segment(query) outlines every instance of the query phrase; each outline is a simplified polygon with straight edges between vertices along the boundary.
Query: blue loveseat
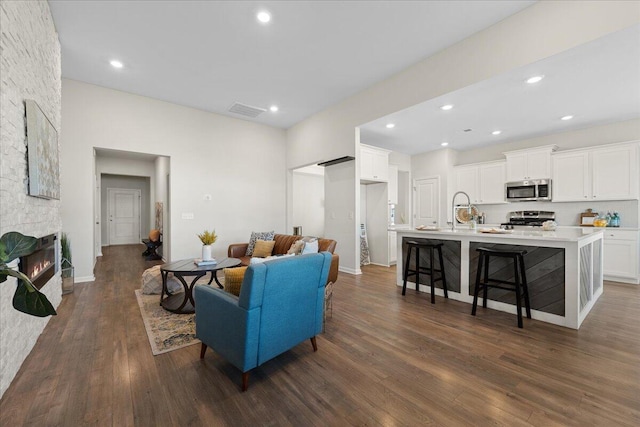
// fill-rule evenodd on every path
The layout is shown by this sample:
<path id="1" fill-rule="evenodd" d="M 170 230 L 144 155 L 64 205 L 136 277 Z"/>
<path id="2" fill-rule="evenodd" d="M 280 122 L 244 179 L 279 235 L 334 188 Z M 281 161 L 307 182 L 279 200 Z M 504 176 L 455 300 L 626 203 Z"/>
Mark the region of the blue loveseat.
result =
<path id="1" fill-rule="evenodd" d="M 245 275 L 239 297 L 206 285 L 196 285 L 194 294 L 196 305 L 196 335 L 202 342 L 200 358 L 204 358 L 207 347 L 211 347 L 218 354 L 242 371 L 242 391 L 248 388 L 249 371 L 310 338 L 314 351 L 318 351 L 315 336 L 322 331 L 324 292 L 332 258 L 330 253 L 324 252 L 286 258 L 249 266 Z"/>

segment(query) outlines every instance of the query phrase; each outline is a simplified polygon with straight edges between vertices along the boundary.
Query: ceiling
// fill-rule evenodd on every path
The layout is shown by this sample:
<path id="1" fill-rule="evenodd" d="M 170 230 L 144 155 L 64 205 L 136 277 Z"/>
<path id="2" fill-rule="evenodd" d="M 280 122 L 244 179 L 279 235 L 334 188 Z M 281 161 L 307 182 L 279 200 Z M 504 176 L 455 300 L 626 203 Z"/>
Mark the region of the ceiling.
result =
<path id="1" fill-rule="evenodd" d="M 462 89 L 368 123 L 360 127 L 361 142 L 408 154 L 415 154 L 443 148 L 441 142 L 449 142 L 448 148 L 463 151 L 475 148 L 626 120 L 640 118 L 640 25 L 636 25 L 557 55 Z M 528 77 L 541 74 L 546 77 L 537 84 L 525 84 Z M 448 111 L 441 111 L 440 106 L 453 103 L 454 108 Z M 565 121 L 559 119 L 567 115 L 574 115 L 573 119 Z M 387 123 L 395 123 L 395 128 L 386 128 Z M 500 135 L 491 135 L 494 130 L 502 130 Z"/>
<path id="2" fill-rule="evenodd" d="M 61 43 L 63 77 L 150 97 L 203 110 L 246 119 L 227 110 L 236 102 L 265 109 L 274 104 L 280 108 L 275 114 L 267 110 L 252 121 L 282 128 L 290 126 L 531 5 L 535 1 L 289 1 L 261 2 L 243 1 L 69 1 L 49 0 L 50 6 Z M 256 19 L 256 12 L 267 9 L 273 15 L 270 24 L 261 24 Z M 108 64 L 113 58 L 121 61 L 125 66 L 118 70 Z"/>

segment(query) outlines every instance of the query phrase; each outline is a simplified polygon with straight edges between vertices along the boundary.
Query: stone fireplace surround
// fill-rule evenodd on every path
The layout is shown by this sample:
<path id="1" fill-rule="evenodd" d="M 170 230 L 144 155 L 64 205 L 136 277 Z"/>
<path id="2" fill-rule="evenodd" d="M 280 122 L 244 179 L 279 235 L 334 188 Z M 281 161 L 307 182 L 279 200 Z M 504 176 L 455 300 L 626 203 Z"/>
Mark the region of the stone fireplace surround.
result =
<path id="1" fill-rule="evenodd" d="M 2 1 L 0 5 L 0 19 L 2 23 L 0 69 L 0 159 L 0 235 L 14 230 L 25 235 L 40 237 L 54 234 L 60 236 L 62 229 L 60 202 L 28 196 L 27 145 L 25 127 L 25 99 L 35 100 L 61 136 L 61 90 L 60 45 L 47 1 L 13 2 Z M 11 305 L 16 286 L 15 278 L 10 278 L 0 285 L 0 396 L 7 390 L 22 364 L 31 351 L 43 330 L 52 317 L 39 318 L 16 311 Z M 59 271 L 54 273 L 41 290 L 58 311 L 62 299 L 61 276 Z"/>

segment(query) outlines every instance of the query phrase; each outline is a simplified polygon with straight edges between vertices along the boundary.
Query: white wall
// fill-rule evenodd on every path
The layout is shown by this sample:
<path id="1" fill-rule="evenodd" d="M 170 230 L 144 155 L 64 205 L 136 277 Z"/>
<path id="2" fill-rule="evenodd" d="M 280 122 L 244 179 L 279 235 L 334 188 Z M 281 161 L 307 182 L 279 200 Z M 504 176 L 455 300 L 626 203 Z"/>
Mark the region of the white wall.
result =
<path id="1" fill-rule="evenodd" d="M 1 24 L 0 41 L 0 184 L 0 235 L 12 231 L 38 237 L 60 233 L 62 226 L 59 201 L 28 196 L 27 153 L 25 126 L 25 99 L 34 99 L 60 135 L 62 131 L 61 122 L 61 80 L 60 45 L 47 1 L 20 2 L 16 1 L 2 1 L 0 5 L 0 20 Z M 5 282 L 0 284 L 0 397 L 4 394 L 50 318 L 33 317 L 14 310 L 11 305 L 17 282 L 10 276 Z M 61 279 L 59 271 L 41 290 L 56 309 L 61 301 Z M 72 238 L 72 248 L 75 254 L 78 248 Z"/>
<path id="2" fill-rule="evenodd" d="M 359 125 L 400 110 L 556 54 L 640 22 L 637 2 L 611 1 L 555 1 L 551 2 L 539 2 L 483 31 L 476 34 L 341 102 L 299 123 L 287 131 L 287 167 L 292 168 L 347 155 L 356 156 L 355 140 L 359 143 L 359 137 L 354 129 Z M 358 250 L 354 238 L 357 234 L 357 219 L 349 227 L 333 228 L 330 222 L 325 231 L 339 242 L 354 242 L 344 249 L 353 253 L 341 252 L 341 264 L 348 269 L 356 268 Z M 346 209 L 358 211 L 359 199 L 347 200 L 339 193 L 327 193 L 326 203 L 327 207 L 337 204 L 339 200 L 345 200 Z M 355 188 L 359 169 L 355 169 L 350 187 Z"/>
<path id="3" fill-rule="evenodd" d="M 355 274 L 361 274 L 359 260 L 356 266 L 354 259 L 355 255 L 356 239 L 359 248 L 359 235 L 350 233 L 354 229 L 360 203 L 359 184 L 356 192 L 355 178 L 356 163 L 352 161 L 325 167 L 325 237 L 336 240 L 337 244 L 336 253 L 340 254 L 340 271 Z M 348 236 L 350 239 L 340 238 L 338 236 Z M 358 198 L 358 203 L 353 202 Z M 348 260 L 343 263 L 343 259 Z"/>
<path id="4" fill-rule="evenodd" d="M 371 263 L 381 265 L 388 266 L 388 207 L 388 187 L 387 183 L 377 183 L 373 184 L 364 185 L 366 193 L 366 216 L 367 236 Z"/>
<path id="5" fill-rule="evenodd" d="M 389 153 L 389 164 L 393 164 L 398 166 L 399 171 L 411 171 L 411 156 L 406 154 L 393 151 Z"/>
<path id="6" fill-rule="evenodd" d="M 220 238 L 214 247 L 214 256 L 225 256 L 229 243 L 248 241 L 251 231 L 273 230 L 284 233 L 286 212 L 285 131 L 266 126 L 75 81 L 63 78 L 62 89 L 63 120 L 66 128 L 61 141 L 65 148 L 61 160 L 64 169 L 61 178 L 63 190 L 63 221 L 75 237 L 74 260 L 77 276 L 91 276 L 93 266 L 92 245 L 93 147 L 154 154 L 170 157 L 170 230 L 163 235 L 171 243 L 171 259 L 194 258 L 199 255 L 201 245 L 196 235 L 206 229 L 215 229 Z M 182 213 L 193 214 L 194 219 L 182 219 Z M 205 195 L 211 195 L 211 200 L 205 200 Z"/>
<path id="7" fill-rule="evenodd" d="M 449 191 L 451 174 L 451 169 L 455 163 L 457 153 L 454 150 L 448 149 L 439 150 L 412 156 L 412 177 L 414 181 L 420 179 L 435 177 L 440 177 L 440 204 L 438 224 L 441 227 L 446 226 L 447 221 L 451 220 Z M 413 211 L 410 216 L 413 217 Z"/>
<path id="8" fill-rule="evenodd" d="M 293 224 L 296 226 L 302 226 L 303 235 L 324 237 L 324 224 L 325 220 L 324 201 L 325 196 L 324 181 L 324 175 L 307 173 L 294 171 L 293 176 Z"/>
<path id="9" fill-rule="evenodd" d="M 612 143 L 640 140 L 640 118 L 626 121 L 592 127 L 522 140 L 513 141 L 458 153 L 456 165 L 498 160 L 504 160 L 504 152 L 554 144 L 558 146 L 558 151 L 595 146 Z"/>

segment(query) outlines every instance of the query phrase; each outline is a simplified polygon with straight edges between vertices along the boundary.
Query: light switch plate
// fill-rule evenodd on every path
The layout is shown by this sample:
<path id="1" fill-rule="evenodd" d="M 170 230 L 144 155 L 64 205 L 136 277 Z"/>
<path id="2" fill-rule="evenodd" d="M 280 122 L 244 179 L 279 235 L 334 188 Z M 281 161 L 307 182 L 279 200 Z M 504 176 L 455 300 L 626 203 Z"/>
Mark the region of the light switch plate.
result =
<path id="1" fill-rule="evenodd" d="M 192 213 L 185 213 L 183 212 L 181 216 L 182 219 L 185 220 L 193 220 L 194 218 L 194 214 Z"/>

